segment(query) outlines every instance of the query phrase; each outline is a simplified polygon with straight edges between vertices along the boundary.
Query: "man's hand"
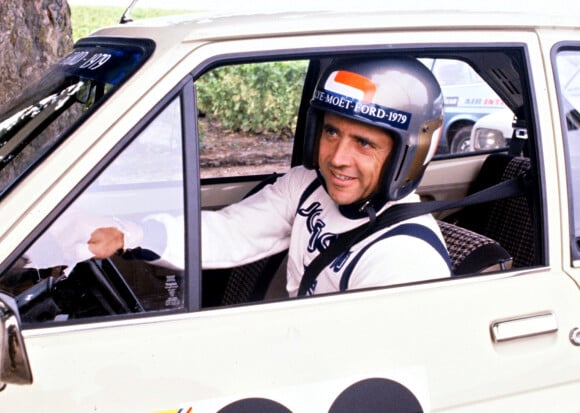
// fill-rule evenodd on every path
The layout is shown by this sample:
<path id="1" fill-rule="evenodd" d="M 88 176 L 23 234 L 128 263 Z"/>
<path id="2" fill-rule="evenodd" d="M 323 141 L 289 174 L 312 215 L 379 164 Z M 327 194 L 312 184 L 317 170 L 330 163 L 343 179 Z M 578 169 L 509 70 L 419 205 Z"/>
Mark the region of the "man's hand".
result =
<path id="1" fill-rule="evenodd" d="M 94 231 L 92 233 L 88 242 L 89 251 L 94 254 L 94 258 L 100 259 L 104 259 L 109 257 L 116 253 L 119 250 L 124 248 L 124 234 L 118 229 L 114 227 L 104 227 L 102 228 L 98 228 Z"/>

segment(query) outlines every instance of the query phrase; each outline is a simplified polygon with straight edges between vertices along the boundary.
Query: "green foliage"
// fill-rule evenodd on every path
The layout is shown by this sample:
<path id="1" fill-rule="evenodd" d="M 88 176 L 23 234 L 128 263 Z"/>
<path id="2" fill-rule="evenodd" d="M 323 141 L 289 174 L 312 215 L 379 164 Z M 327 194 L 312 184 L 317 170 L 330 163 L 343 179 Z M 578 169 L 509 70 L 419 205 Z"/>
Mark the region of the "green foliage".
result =
<path id="1" fill-rule="evenodd" d="M 81 6 L 71 5 L 71 21 L 73 33 L 73 38 L 75 42 L 81 38 L 86 36 L 97 29 L 108 26 L 118 24 L 126 8 L 127 7 L 119 7 Z M 170 15 L 186 13 L 191 13 L 191 11 L 157 9 L 137 8 L 130 14 L 134 20 L 158 17 L 166 15 Z"/>
<path id="2" fill-rule="evenodd" d="M 237 65 L 221 67 L 213 70 L 204 75 L 197 83 L 198 100 L 201 111 L 217 119 L 224 128 L 235 131 L 241 131 L 247 133 L 259 133 L 272 132 L 280 135 L 292 135 L 296 121 L 307 64 L 304 60 L 293 62 L 273 62 Z"/>

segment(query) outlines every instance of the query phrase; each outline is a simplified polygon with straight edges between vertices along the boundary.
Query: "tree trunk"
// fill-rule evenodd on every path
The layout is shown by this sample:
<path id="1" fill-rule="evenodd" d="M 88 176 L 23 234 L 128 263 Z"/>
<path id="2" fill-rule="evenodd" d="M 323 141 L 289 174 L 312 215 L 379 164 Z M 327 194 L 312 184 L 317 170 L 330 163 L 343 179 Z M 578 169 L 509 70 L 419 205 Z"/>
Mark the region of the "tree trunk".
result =
<path id="1" fill-rule="evenodd" d="M 0 104 L 6 103 L 22 89 L 36 80 L 47 67 L 70 50 L 73 44 L 70 14 L 70 9 L 66 0 L 0 0 Z"/>

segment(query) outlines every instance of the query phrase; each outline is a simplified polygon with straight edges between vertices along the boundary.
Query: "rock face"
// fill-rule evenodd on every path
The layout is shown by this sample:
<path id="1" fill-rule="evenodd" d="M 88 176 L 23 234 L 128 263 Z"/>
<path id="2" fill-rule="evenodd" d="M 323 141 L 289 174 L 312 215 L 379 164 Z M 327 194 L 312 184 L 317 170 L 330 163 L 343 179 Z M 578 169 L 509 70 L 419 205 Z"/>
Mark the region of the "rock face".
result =
<path id="1" fill-rule="evenodd" d="M 52 63 L 71 49 L 73 44 L 70 14 L 70 9 L 66 0 L 0 0 L 0 105 L 7 102 L 22 89 L 33 82 Z"/>

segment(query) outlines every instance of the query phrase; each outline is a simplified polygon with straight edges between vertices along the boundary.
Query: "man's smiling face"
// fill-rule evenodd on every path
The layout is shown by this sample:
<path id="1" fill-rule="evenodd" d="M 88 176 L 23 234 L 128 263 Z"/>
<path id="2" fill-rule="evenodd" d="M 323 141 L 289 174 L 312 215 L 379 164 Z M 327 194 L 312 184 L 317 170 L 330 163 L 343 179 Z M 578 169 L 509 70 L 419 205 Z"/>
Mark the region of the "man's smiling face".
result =
<path id="1" fill-rule="evenodd" d="M 324 117 L 319 144 L 318 164 L 330 196 L 338 205 L 347 205 L 369 197 L 378 187 L 383 166 L 393 147 L 393 139 L 386 131 L 380 128 L 327 112 Z"/>

